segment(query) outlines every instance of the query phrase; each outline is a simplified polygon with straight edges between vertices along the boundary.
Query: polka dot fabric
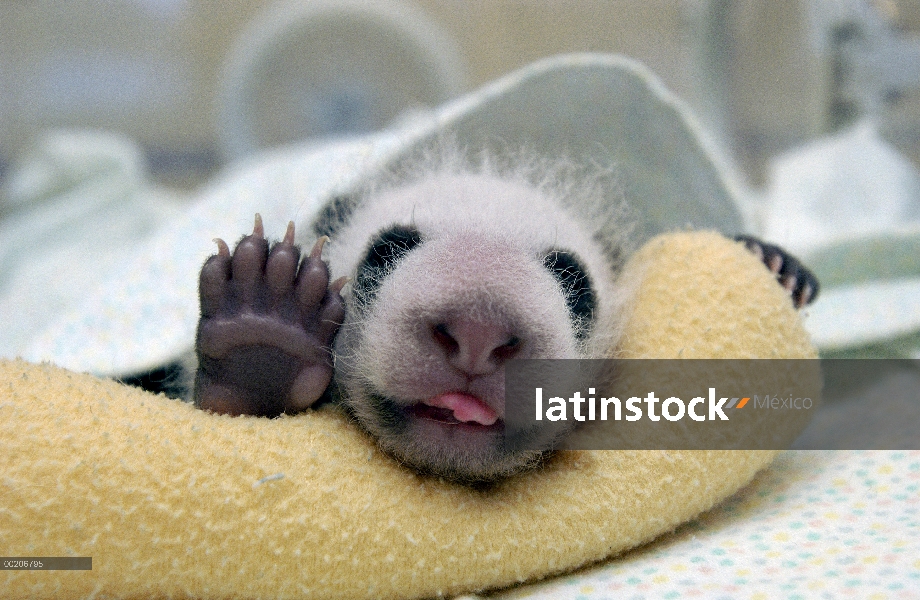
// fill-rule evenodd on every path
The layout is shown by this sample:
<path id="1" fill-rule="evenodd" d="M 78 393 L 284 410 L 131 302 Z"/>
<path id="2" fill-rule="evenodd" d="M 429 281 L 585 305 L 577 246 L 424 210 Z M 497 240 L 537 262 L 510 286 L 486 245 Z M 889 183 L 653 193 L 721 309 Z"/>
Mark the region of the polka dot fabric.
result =
<path id="1" fill-rule="evenodd" d="M 920 451 L 798 451 L 784 453 L 752 482 L 726 502 L 652 544 L 617 559 L 568 576 L 497 594 L 502 600 L 541 598 L 582 600 L 621 599 L 751 599 L 783 598 L 804 600 L 818 598 L 920 599 Z"/>

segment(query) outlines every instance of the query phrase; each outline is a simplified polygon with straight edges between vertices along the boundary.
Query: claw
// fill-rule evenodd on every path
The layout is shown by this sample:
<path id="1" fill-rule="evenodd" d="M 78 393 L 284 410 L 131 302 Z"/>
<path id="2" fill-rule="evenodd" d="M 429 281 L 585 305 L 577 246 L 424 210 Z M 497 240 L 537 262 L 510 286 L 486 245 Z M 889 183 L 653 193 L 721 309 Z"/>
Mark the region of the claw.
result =
<path id="1" fill-rule="evenodd" d="M 286 232 L 282 241 L 283 244 L 290 246 L 294 245 L 295 231 L 295 226 L 293 221 L 289 221 Z"/>
<path id="2" fill-rule="evenodd" d="M 230 258 L 230 251 L 228 246 L 225 241 L 220 238 L 214 238 L 214 242 L 218 245 L 218 255 L 220 256 Z"/>
<path id="3" fill-rule="evenodd" d="M 256 212 L 254 220 L 253 236 L 260 237 L 264 237 L 264 228 L 262 218 L 260 214 Z"/>
<path id="4" fill-rule="evenodd" d="M 352 278 L 348 276 L 342 276 L 331 283 L 329 287 L 329 291 L 335 294 L 340 294 L 345 285 L 352 281 Z"/>
<path id="5" fill-rule="evenodd" d="M 794 295 L 796 302 L 796 308 L 801 308 L 807 305 L 811 300 L 813 290 L 811 284 L 805 283 L 796 299 Z"/>
<path id="6" fill-rule="evenodd" d="M 310 258 L 314 258 L 316 259 L 321 258 L 322 250 L 325 244 L 325 243 L 329 241 L 329 236 L 321 236 L 316 242 L 310 254 Z"/>
<path id="7" fill-rule="evenodd" d="M 768 264 L 768 268 L 775 274 L 779 274 L 782 268 L 783 264 L 783 259 L 781 255 L 777 254 L 769 258 Z"/>

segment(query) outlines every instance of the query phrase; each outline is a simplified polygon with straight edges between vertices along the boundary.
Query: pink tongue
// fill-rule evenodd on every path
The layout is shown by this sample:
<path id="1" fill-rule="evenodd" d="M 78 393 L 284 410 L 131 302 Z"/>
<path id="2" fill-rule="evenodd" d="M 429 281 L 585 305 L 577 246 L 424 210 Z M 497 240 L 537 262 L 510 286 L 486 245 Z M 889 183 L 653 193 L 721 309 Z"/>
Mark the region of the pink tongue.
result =
<path id="1" fill-rule="evenodd" d="M 447 393 L 422 401 L 426 405 L 439 408 L 444 408 L 453 411 L 454 418 L 462 422 L 475 422 L 487 426 L 494 424 L 499 419 L 494 410 L 474 396 L 461 393 Z"/>

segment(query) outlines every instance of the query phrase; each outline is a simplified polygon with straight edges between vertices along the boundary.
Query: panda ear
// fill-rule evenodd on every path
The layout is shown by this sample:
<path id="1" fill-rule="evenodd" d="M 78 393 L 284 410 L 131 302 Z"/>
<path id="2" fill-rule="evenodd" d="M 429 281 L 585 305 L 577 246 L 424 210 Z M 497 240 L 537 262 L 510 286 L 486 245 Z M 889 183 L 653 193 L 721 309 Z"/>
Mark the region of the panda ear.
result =
<path id="1" fill-rule="evenodd" d="M 341 228 L 350 218 L 358 204 L 358 200 L 352 196 L 337 196 L 333 198 L 322 207 L 313 224 L 313 230 L 316 238 L 324 236 L 333 237 L 338 233 Z"/>
<path id="2" fill-rule="evenodd" d="M 551 249 L 544 257 L 543 264 L 554 276 L 562 288 L 570 312 L 577 325 L 576 330 L 578 338 L 583 338 L 587 335 L 596 307 L 596 299 L 591 280 L 586 269 L 574 253 L 565 250 Z"/>
<path id="3" fill-rule="evenodd" d="M 367 300 L 372 300 L 383 278 L 402 257 L 422 242 L 421 236 L 418 230 L 413 227 L 398 225 L 394 225 L 380 231 L 372 240 L 363 260 L 359 263 L 355 278 L 354 289 L 357 297 Z"/>

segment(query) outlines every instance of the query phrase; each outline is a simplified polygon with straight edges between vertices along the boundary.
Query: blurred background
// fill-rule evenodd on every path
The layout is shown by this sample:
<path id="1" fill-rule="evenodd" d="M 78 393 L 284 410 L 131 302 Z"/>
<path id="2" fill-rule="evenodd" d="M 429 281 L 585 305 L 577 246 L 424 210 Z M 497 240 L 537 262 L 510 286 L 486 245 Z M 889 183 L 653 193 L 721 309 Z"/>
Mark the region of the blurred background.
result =
<path id="1" fill-rule="evenodd" d="M 304 149 L 406 123 L 455 98 L 461 103 L 477 98 L 469 93 L 540 58 L 571 52 L 621 53 L 644 63 L 692 108 L 727 167 L 718 186 L 732 189 L 726 211 L 743 214 L 745 230 L 782 245 L 805 260 L 822 281 L 823 291 L 804 322 L 824 355 L 920 357 L 920 0 L 322 0 L 0 0 L 0 314 L 18 315 L 0 323 L 0 356 L 14 356 L 44 340 L 56 349 L 28 354 L 62 360 L 56 344 L 73 337 L 67 324 L 131 312 L 117 302 L 144 295 L 121 282 L 125 268 L 150 285 L 153 256 L 143 244 L 164 242 L 186 222 L 188 239 L 206 240 L 218 218 L 233 219 L 214 199 L 239 192 L 237 210 L 256 195 L 273 196 L 304 169 L 271 186 L 267 170 L 246 180 L 246 164 L 271 163 L 270 148 L 295 148 L 287 156 L 305 156 Z M 554 89 L 540 124 L 553 131 L 552 114 L 585 113 L 584 99 Z M 162 263 L 171 274 L 183 258 L 188 282 L 200 263 L 197 246 L 183 239 Z M 679 215 L 694 209 L 683 195 L 664 211 Z M 178 305 L 194 324 L 192 288 Z M 118 355 L 131 335 L 109 336 L 121 345 L 101 354 Z M 195 221 L 197 205 L 210 205 L 215 215 Z M 659 154 L 692 155 L 675 142 Z M 110 298 L 114 306 L 106 313 L 92 298 Z M 630 199 L 667 205 L 656 191 L 653 198 Z M 521 108 L 519 126 L 530 126 Z M 107 284 L 122 286 L 106 297 Z"/>
<path id="2" fill-rule="evenodd" d="M 40 133 L 51 128 L 95 128 L 121 132 L 138 143 L 157 182 L 189 188 L 209 176 L 228 161 L 259 149 L 304 139 L 379 129 L 410 112 L 440 103 L 542 57 L 563 52 L 598 51 L 624 53 L 647 64 L 678 94 L 692 103 L 752 187 L 765 186 L 769 157 L 841 128 L 868 114 L 877 119 L 883 136 L 917 165 L 920 157 L 920 0 L 395 0 L 386 2 L 233 0 L 1 0 L 0 5 L 0 178 L 17 155 Z"/>

